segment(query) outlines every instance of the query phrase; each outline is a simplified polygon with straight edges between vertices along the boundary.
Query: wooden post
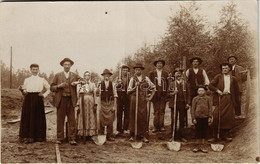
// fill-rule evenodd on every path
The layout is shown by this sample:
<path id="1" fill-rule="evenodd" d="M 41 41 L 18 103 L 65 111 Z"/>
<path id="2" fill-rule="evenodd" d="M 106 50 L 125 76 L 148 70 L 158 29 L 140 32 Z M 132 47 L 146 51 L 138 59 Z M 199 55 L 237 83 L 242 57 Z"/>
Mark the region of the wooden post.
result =
<path id="1" fill-rule="evenodd" d="M 11 50 L 10 63 L 10 90 L 12 87 L 12 47 L 11 45 Z"/>

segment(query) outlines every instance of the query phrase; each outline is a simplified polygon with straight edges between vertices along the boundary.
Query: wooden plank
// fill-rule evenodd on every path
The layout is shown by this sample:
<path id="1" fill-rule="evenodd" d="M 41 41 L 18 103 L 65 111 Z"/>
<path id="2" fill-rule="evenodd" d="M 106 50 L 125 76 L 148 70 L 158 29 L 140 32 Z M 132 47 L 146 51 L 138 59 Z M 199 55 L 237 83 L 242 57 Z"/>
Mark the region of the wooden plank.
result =
<path id="1" fill-rule="evenodd" d="M 55 144 L 56 154 L 56 159 L 57 163 L 62 163 L 61 160 L 59 148 L 59 145 L 57 144 Z"/>

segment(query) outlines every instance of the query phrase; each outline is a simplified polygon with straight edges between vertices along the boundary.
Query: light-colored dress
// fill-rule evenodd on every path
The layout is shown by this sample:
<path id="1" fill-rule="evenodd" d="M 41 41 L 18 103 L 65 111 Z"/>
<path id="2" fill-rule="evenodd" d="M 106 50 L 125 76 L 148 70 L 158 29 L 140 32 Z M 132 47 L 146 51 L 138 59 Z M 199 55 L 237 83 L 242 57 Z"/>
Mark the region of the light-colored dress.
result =
<path id="1" fill-rule="evenodd" d="M 79 112 L 77 120 L 78 124 L 77 126 L 78 130 L 78 135 L 83 136 L 83 116 L 85 119 L 85 136 L 92 136 L 97 135 L 97 112 L 94 112 L 95 98 L 95 84 L 91 82 L 90 82 L 83 85 L 78 85 L 77 88 L 79 99 L 78 98 L 79 108 Z M 83 115 L 84 112 L 84 117 Z"/>

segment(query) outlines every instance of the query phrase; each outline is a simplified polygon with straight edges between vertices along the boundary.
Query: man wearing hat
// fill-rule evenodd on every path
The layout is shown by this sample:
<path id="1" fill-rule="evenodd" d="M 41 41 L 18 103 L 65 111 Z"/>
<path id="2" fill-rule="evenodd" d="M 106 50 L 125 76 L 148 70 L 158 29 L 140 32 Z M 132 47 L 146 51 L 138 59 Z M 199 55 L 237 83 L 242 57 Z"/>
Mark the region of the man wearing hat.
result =
<path id="1" fill-rule="evenodd" d="M 110 76 L 113 74 L 107 69 L 105 69 L 101 75 L 105 78 L 104 79 L 101 83 L 99 90 L 99 93 L 101 101 L 100 118 L 100 134 L 104 134 L 105 128 L 106 126 L 107 128 L 107 140 L 110 141 L 115 141 L 114 137 L 113 136 L 113 122 L 115 119 L 116 99 L 118 96 L 116 90 L 115 83 L 114 85 L 110 79 Z"/>
<path id="2" fill-rule="evenodd" d="M 51 91 L 55 92 L 54 101 L 54 105 L 57 109 L 57 143 L 59 144 L 63 142 L 64 140 L 64 122 L 66 115 L 68 119 L 68 136 L 69 142 L 72 146 L 77 144 L 75 140 L 76 135 L 76 131 L 75 116 L 74 107 L 76 107 L 77 99 L 76 89 L 77 81 L 81 78 L 76 74 L 70 71 L 71 66 L 75 63 L 70 59 L 68 58 L 64 58 L 60 63 L 60 64 L 63 68 L 65 70 L 61 72 L 56 74 L 51 85 Z"/>
<path id="3" fill-rule="evenodd" d="M 135 130 L 135 120 L 136 100 L 136 89 L 138 86 L 138 102 L 137 107 L 138 105 L 137 122 L 137 137 L 141 139 L 142 139 L 143 142 L 148 143 L 149 141 L 147 138 L 148 135 L 147 130 L 148 126 L 147 109 L 147 102 L 151 100 L 155 92 L 155 86 L 148 77 L 143 75 L 142 72 L 144 68 L 141 63 L 137 63 L 133 68 L 134 68 L 135 73 L 133 77 L 131 77 L 128 88 L 127 92 L 130 96 L 130 108 L 129 112 L 130 118 L 129 127 L 131 136 L 130 141 L 134 139 L 133 138 Z M 147 95 L 148 91 L 152 91 L 150 95 Z"/>
<path id="4" fill-rule="evenodd" d="M 35 142 L 41 142 L 46 141 L 46 121 L 44 109 L 44 104 L 43 99 L 49 95 L 50 91 L 50 86 L 46 80 L 38 75 L 39 71 L 39 65 L 37 64 L 31 64 L 30 66 L 30 70 L 32 75 L 24 80 L 24 85 L 19 87 L 19 88 L 24 96 L 24 102 L 22 108 L 21 121 L 19 135 L 20 142 L 28 143 Z M 47 90 L 44 93 L 43 90 Z"/>
<path id="5" fill-rule="evenodd" d="M 199 85 L 203 85 L 208 86 L 209 84 L 209 80 L 205 70 L 201 68 L 199 68 L 199 66 L 202 62 L 202 59 L 198 57 L 194 57 L 190 59 L 190 63 L 192 64 L 192 68 L 190 68 L 186 71 L 187 81 L 189 83 L 190 87 L 190 90 L 191 102 L 196 95 L 197 97 L 197 88 Z"/>
<path id="6" fill-rule="evenodd" d="M 215 141 L 217 136 L 217 132 L 219 117 L 220 117 L 220 125 L 221 133 L 220 131 L 221 137 L 222 139 L 228 141 L 232 141 L 232 139 L 228 134 L 229 130 L 234 127 L 235 123 L 234 112 L 234 108 L 236 108 L 238 104 L 238 98 L 239 97 L 235 96 L 239 94 L 239 89 L 238 82 L 236 78 L 236 77 L 230 75 L 230 72 L 232 68 L 232 65 L 228 63 L 222 63 L 220 66 L 222 73 L 215 76 L 213 80 L 210 83 L 208 87 L 214 92 L 213 101 L 213 105 L 217 105 L 214 111 L 213 112 L 213 121 L 212 125 L 214 130 L 214 138 L 213 138 L 208 141 Z"/>
<path id="7" fill-rule="evenodd" d="M 245 88 L 245 84 L 244 82 L 246 81 L 247 77 L 246 73 L 248 72 L 241 66 L 237 65 L 237 57 L 233 55 L 230 55 L 227 60 L 228 60 L 229 64 L 233 65 L 232 66 L 232 70 L 231 73 L 233 77 L 234 75 L 237 79 L 239 87 L 239 94 L 237 95 L 239 100 L 239 102 L 237 108 L 235 108 L 236 119 L 237 118 L 241 118 L 239 117 L 241 114 L 241 100 L 242 94 L 244 98 Z"/>
<path id="8" fill-rule="evenodd" d="M 118 134 L 126 133 L 124 134 L 128 133 L 129 117 L 129 97 L 127 94 L 127 89 L 130 79 L 130 69 L 128 66 L 124 65 L 123 64 L 120 68 L 119 72 L 119 76 L 115 79 L 118 97 L 117 104 L 117 131 L 120 133 Z"/>
<path id="9" fill-rule="evenodd" d="M 155 84 L 156 88 L 156 91 L 154 96 L 152 100 L 154 107 L 154 120 L 153 122 L 154 126 L 153 133 L 159 132 L 159 131 L 163 132 L 165 131 L 164 124 L 164 119 L 166 103 L 167 99 L 166 100 L 168 84 L 168 79 L 167 81 L 168 74 L 167 72 L 163 70 L 163 68 L 165 65 L 165 61 L 161 59 L 157 59 L 159 60 L 154 61 L 154 65 L 156 69 L 150 73 L 149 77 L 151 81 Z"/>
<path id="10" fill-rule="evenodd" d="M 179 117 L 179 131 L 175 134 L 178 134 L 174 136 L 178 136 L 174 139 L 173 137 L 172 140 L 174 140 L 178 138 L 183 142 L 187 142 L 187 141 L 184 136 L 184 129 L 185 121 L 186 111 L 189 107 L 191 103 L 189 92 L 189 87 L 182 77 L 183 70 L 179 68 L 176 68 L 173 72 L 174 78 L 175 76 L 175 81 L 170 83 L 169 86 L 168 91 L 168 95 L 170 98 L 169 104 L 169 108 L 171 108 L 171 127 L 175 126 L 174 121 L 178 124 L 177 121 Z M 174 107 L 174 99 L 177 94 L 176 104 L 176 108 L 175 110 Z M 174 114 L 174 110 L 177 112 L 175 113 Z M 185 89 L 186 87 L 186 93 L 185 91 L 184 87 Z M 174 119 L 177 118 L 177 120 Z"/>

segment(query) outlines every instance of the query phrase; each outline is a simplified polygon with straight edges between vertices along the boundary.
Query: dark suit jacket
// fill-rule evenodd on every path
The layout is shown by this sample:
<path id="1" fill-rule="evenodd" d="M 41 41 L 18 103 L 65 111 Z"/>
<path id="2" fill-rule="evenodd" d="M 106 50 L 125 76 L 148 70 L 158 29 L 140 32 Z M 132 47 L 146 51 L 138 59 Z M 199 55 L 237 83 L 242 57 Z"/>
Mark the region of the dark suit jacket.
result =
<path id="1" fill-rule="evenodd" d="M 214 78 L 210 83 L 208 87 L 209 87 L 209 89 L 215 92 L 213 96 L 213 100 L 215 106 L 216 105 L 218 104 L 218 94 L 216 93 L 217 89 L 223 92 L 224 88 L 224 76 L 223 74 L 219 74 L 214 77 Z M 237 77 L 231 76 L 230 86 L 230 90 L 233 104 L 235 108 L 237 107 L 239 100 L 238 102 L 239 98 L 238 96 L 239 94 L 239 89 L 238 82 L 236 78 Z"/>
<path id="2" fill-rule="evenodd" d="M 155 84 L 156 88 L 156 92 L 153 98 L 153 101 L 156 101 L 156 99 L 160 98 L 158 97 L 162 98 L 166 98 L 167 94 L 166 96 L 167 93 L 168 85 L 168 73 L 166 71 L 162 70 L 161 78 L 162 80 L 162 84 L 163 88 L 162 89 L 162 94 L 161 92 L 159 96 L 158 93 L 158 80 L 156 78 L 158 77 L 157 72 L 155 69 L 154 71 L 150 72 L 149 79 L 150 77 L 151 82 Z"/>
<path id="3" fill-rule="evenodd" d="M 234 75 L 237 79 L 239 87 L 239 91 L 242 92 L 242 83 L 247 80 L 245 79 L 247 78 L 246 75 L 246 73 L 240 73 L 245 70 L 242 66 L 236 65 L 235 66 L 235 75 Z"/>
<path id="4" fill-rule="evenodd" d="M 51 84 L 51 88 L 50 88 L 52 92 L 55 92 L 54 101 L 53 99 L 55 108 L 56 107 L 59 107 L 63 91 L 63 89 L 61 88 L 57 88 L 57 85 L 62 84 L 60 83 L 66 82 L 66 78 L 64 74 L 64 72 L 59 72 L 61 73 L 57 73 L 54 78 L 52 83 Z M 76 86 L 73 86 L 70 84 L 69 85 L 71 91 L 71 95 L 73 107 L 75 107 L 77 102 Z M 80 77 L 76 74 L 72 72 L 70 72 L 69 79 L 70 77 L 70 82 L 71 83 L 78 80 Z"/>

